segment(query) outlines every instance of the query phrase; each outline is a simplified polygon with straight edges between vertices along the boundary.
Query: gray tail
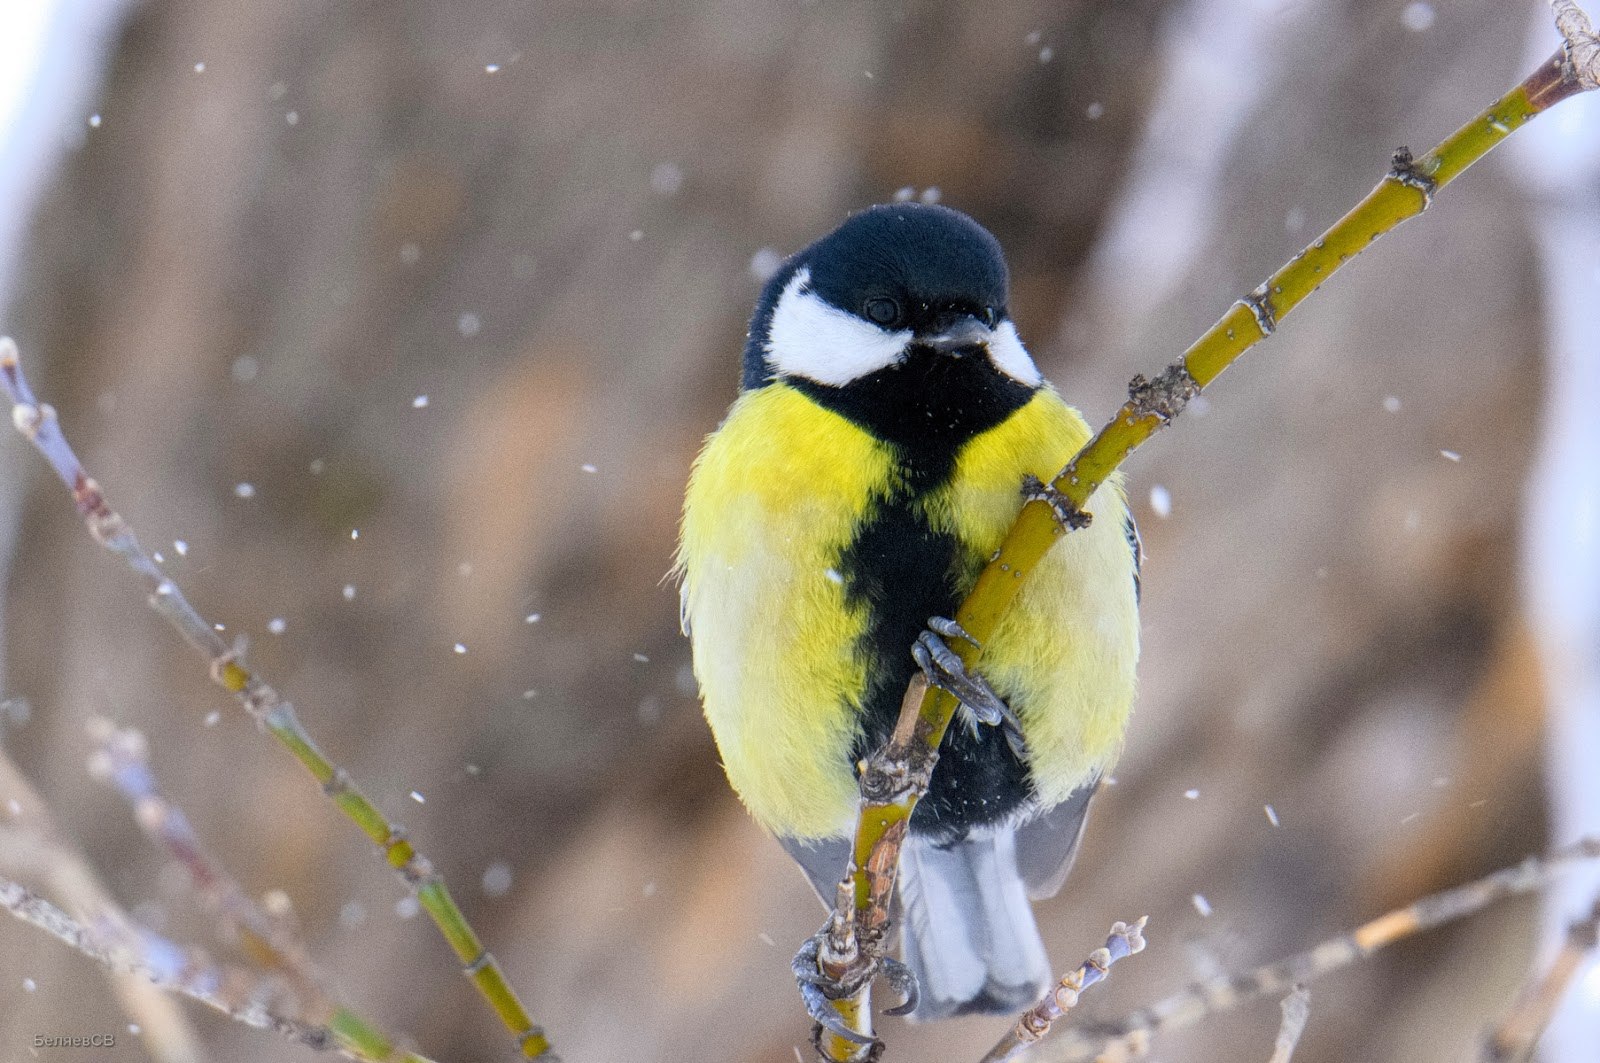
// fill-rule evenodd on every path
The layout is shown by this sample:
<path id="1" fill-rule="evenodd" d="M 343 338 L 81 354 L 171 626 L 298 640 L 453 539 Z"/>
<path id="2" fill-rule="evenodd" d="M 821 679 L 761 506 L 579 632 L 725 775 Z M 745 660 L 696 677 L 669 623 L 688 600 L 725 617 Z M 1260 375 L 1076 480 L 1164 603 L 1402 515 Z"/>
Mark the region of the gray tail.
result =
<path id="1" fill-rule="evenodd" d="M 904 958 L 918 980 L 921 1001 L 911 1018 L 933 1020 L 963 1014 L 1013 1014 L 1038 1001 L 1051 979 L 1051 970 L 1017 863 L 1014 828 L 1001 828 L 984 837 L 968 838 L 943 848 L 912 834 L 903 852 L 897 883 L 902 906 Z"/>

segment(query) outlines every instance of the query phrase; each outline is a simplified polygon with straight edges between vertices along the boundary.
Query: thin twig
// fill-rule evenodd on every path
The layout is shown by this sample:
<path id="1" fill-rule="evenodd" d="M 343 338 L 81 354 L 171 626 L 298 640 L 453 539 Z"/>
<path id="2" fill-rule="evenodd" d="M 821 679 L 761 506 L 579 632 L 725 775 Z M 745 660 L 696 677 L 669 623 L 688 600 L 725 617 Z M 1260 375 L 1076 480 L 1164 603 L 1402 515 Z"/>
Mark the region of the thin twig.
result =
<path id="1" fill-rule="evenodd" d="M 357 1061 L 360 1057 L 343 1049 L 329 1028 L 282 1015 L 276 1008 L 286 988 L 276 981 L 239 968 L 216 964 L 202 955 L 145 930 L 135 930 L 108 920 L 94 927 L 85 926 L 51 903 L 10 879 L 0 877 L 0 907 L 20 920 L 42 930 L 111 971 L 142 977 L 158 988 L 199 1002 L 247 1026 L 276 1032 L 294 1042 L 319 1051 L 333 1051 Z"/>
<path id="2" fill-rule="evenodd" d="M 0 829 L 0 873 L 39 880 L 73 910 L 125 926 L 129 919 L 83 854 L 56 825 L 48 807 L 6 753 L 4 743 L 0 741 L 0 798 L 8 824 Z M 205 1057 L 198 1036 L 178 1003 L 143 979 L 109 970 L 107 978 L 122 1010 L 138 1030 L 139 1039 L 156 1063 L 200 1063 Z"/>
<path id="3" fill-rule="evenodd" d="M 1524 1063 L 1531 1058 L 1538 1041 L 1556 1011 L 1575 976 L 1600 944 L 1600 897 L 1597 897 L 1588 916 L 1569 925 L 1561 948 L 1542 974 L 1524 987 L 1512 1009 L 1486 1039 L 1481 1058 L 1484 1063 Z"/>
<path id="4" fill-rule="evenodd" d="M 1298 255 L 1237 303 L 1176 361 L 1151 380 L 1139 375 L 1130 383 L 1128 400 L 1055 479 L 1045 497 L 1028 502 L 954 617 L 973 638 L 952 644 L 968 671 L 980 669 L 978 646 L 987 643 L 1010 605 L 1058 537 L 1091 521 L 1090 501 L 1133 451 L 1166 425 L 1247 350 L 1273 333 L 1284 318 L 1340 268 L 1404 221 L 1423 212 L 1443 188 L 1523 124 L 1563 100 L 1595 86 L 1593 58 L 1586 49 L 1593 35 L 1557 0 L 1568 42 L 1528 77 L 1428 153 L 1418 158 L 1404 149 L 1395 153 L 1389 170 L 1365 198 Z M 921 696 L 908 749 L 887 742 L 882 762 L 887 777 L 868 769 L 861 775 L 861 803 L 849 869 L 851 911 L 837 911 L 833 924 L 852 918 L 859 928 L 860 947 L 849 965 L 838 972 L 822 970 L 851 991 L 833 1002 L 848 1024 L 866 1013 L 867 992 L 882 955 L 901 843 L 958 703 L 950 694 L 935 688 Z M 819 1028 L 818 1046 L 824 1061 L 851 1063 L 866 1058 L 870 1048 L 828 1035 Z M 885 777 L 893 786 L 874 788 Z"/>
<path id="5" fill-rule="evenodd" d="M 198 896 L 255 963 L 282 976 L 298 1000 L 302 1016 L 331 1030 L 349 1056 L 375 1063 L 432 1063 L 427 1058 L 397 1048 L 395 1041 L 333 999 L 324 975 L 316 968 L 302 942 L 285 919 L 273 918 L 249 897 L 221 863 L 209 854 L 182 811 L 160 793 L 149 763 L 147 739 L 133 729 L 120 730 L 103 717 L 89 720 L 88 732 L 97 745 L 90 759 L 90 775 L 112 785 L 128 802 L 141 829 L 185 869 Z"/>
<path id="6" fill-rule="evenodd" d="M 1023 1013 L 1014 1026 L 983 1058 L 981 1063 L 1005 1063 L 1026 1047 L 1036 1043 L 1049 1033 L 1054 1023 L 1076 1006 L 1083 991 L 1108 977 L 1110 967 L 1118 960 L 1143 950 L 1146 944 L 1142 934 L 1148 917 L 1142 917 L 1132 924 L 1115 922 L 1104 945 L 1094 951 L 1079 967 L 1065 975 L 1034 1007 Z"/>
<path id="7" fill-rule="evenodd" d="M 1600 87 L 1600 36 L 1596 35 L 1587 16 L 1573 0 L 1551 0 L 1557 30 L 1563 37 L 1568 58 L 1572 67 L 1572 75 L 1585 90 Z"/>
<path id="8" fill-rule="evenodd" d="M 1349 966 L 1402 939 L 1476 913 L 1496 900 L 1541 890 L 1557 873 L 1576 863 L 1600 859 L 1600 836 L 1587 838 L 1492 873 L 1470 883 L 1433 894 L 1385 914 L 1345 934 L 1327 940 L 1309 950 L 1244 973 L 1200 981 L 1156 1003 L 1113 1022 L 1082 1025 L 1067 1031 L 1037 1057 L 1054 1063 L 1086 1063 L 1123 1043 L 1190 1026 L 1206 1017 L 1262 997 L 1284 993 L 1295 986 Z"/>
<path id="9" fill-rule="evenodd" d="M 1306 985 L 1297 985 L 1280 1003 L 1282 1015 L 1273 1053 L 1268 1063 L 1290 1063 L 1308 1020 L 1310 1011 L 1310 993 Z"/>
<path id="10" fill-rule="evenodd" d="M 13 403 L 12 424 L 42 455 L 71 492 L 78 511 L 94 539 L 122 560 L 148 587 L 148 601 L 207 662 L 211 679 L 230 693 L 247 712 L 305 767 L 334 803 L 381 851 L 388 865 L 398 873 L 454 951 L 468 977 L 515 1038 L 519 1052 L 529 1059 L 548 1055 L 552 1047 L 543 1030 L 534 1023 L 498 963 L 464 917 L 435 866 L 412 845 L 402 827 L 392 822 L 358 789 L 346 771 L 328 758 L 300 723 L 291 704 L 272 686 L 244 665 L 242 646 L 228 644 L 189 602 L 179 586 L 162 572 L 81 464 L 60 429 L 55 409 L 37 401 L 21 369 L 16 345 L 10 337 L 0 336 L 0 388 Z"/>

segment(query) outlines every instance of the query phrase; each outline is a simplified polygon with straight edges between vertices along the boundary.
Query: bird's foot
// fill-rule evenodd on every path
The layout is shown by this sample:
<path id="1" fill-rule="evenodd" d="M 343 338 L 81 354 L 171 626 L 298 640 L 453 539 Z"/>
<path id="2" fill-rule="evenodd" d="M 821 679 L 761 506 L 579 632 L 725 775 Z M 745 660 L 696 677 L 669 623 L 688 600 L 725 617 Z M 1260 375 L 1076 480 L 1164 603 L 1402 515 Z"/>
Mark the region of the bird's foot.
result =
<path id="1" fill-rule="evenodd" d="M 968 672 L 960 657 L 945 641 L 945 637 L 962 639 L 977 647 L 977 641 L 954 620 L 935 616 L 929 620 L 928 629 L 921 634 L 912 650 L 914 659 L 931 685 L 947 691 L 958 699 L 962 719 L 969 732 L 976 737 L 979 725 L 1000 726 L 1012 750 L 1020 757 L 1024 755 L 1021 724 L 1014 712 L 981 675 Z"/>
<path id="2" fill-rule="evenodd" d="M 1030 473 L 1023 477 L 1022 494 L 1026 502 L 1039 501 L 1045 502 L 1051 509 L 1059 526 L 1066 532 L 1087 527 L 1093 518 L 1052 484 L 1045 482 Z"/>
<path id="3" fill-rule="evenodd" d="M 840 978 L 834 978 L 824 972 L 819 961 L 819 951 L 829 928 L 825 926 L 818 934 L 806 940 L 792 961 L 792 970 L 803 1001 L 810 1016 L 821 1028 L 838 1037 L 856 1044 L 873 1044 L 876 1038 L 845 1025 L 833 1002 L 856 995 L 881 973 L 900 1002 L 883 1013 L 897 1016 L 909 1014 L 920 1002 L 917 980 L 908 967 L 887 956 L 872 957 L 865 955 Z"/>

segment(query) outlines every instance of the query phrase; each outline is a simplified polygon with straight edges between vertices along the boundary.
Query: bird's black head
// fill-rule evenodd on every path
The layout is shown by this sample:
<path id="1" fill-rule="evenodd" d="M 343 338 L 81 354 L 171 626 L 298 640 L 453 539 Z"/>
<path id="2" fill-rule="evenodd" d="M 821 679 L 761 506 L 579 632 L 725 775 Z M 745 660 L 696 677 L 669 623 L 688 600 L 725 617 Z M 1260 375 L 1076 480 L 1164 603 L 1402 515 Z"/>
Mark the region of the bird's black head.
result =
<path id="1" fill-rule="evenodd" d="M 873 207 L 849 217 L 839 228 L 790 258 L 765 286 L 752 322 L 743 366 L 746 389 L 783 379 L 889 441 L 915 449 L 952 447 L 1000 421 L 1026 401 L 1041 383 L 1039 373 L 1021 344 L 1007 311 L 1007 270 L 998 241 L 968 216 L 943 206 L 908 203 Z"/>

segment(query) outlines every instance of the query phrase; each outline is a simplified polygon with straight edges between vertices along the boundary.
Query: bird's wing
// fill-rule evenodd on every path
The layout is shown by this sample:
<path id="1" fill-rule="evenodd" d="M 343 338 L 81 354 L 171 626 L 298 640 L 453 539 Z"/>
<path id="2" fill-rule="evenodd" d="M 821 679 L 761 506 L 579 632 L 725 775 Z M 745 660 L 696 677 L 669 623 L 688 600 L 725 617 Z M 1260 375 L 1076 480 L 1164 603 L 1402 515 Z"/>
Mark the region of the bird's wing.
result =
<path id="1" fill-rule="evenodd" d="M 850 856 L 853 840 L 847 838 L 808 840 L 779 836 L 778 841 L 802 869 L 825 907 L 831 909 Z"/>
<path id="2" fill-rule="evenodd" d="M 1063 883 L 1070 869 L 1086 820 L 1089 803 L 1099 786 L 1097 779 L 1073 792 L 1066 801 L 1047 810 L 1039 816 L 1018 826 L 1016 834 L 1017 864 L 1030 898 L 1036 900 L 1054 896 Z"/>

